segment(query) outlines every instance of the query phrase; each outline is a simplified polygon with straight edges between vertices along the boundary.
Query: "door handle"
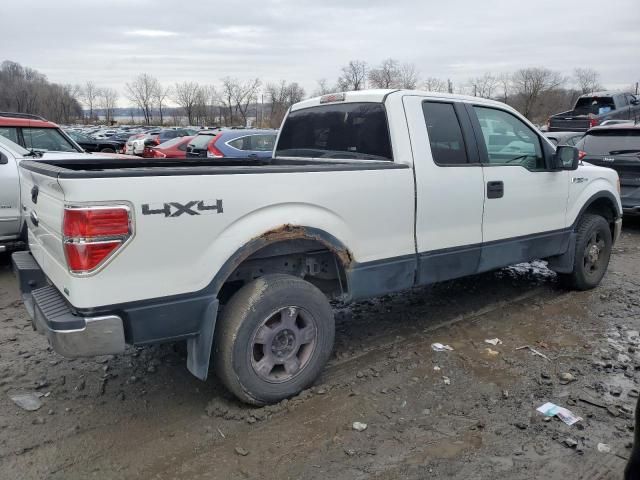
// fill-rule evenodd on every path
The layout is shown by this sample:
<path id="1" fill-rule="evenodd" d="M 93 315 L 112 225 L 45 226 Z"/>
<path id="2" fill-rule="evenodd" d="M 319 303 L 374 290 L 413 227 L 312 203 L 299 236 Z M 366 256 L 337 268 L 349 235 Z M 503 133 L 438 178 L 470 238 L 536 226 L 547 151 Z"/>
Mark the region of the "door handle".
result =
<path id="1" fill-rule="evenodd" d="M 487 198 L 490 199 L 502 198 L 504 195 L 504 185 L 503 181 L 488 181 L 487 184 Z"/>

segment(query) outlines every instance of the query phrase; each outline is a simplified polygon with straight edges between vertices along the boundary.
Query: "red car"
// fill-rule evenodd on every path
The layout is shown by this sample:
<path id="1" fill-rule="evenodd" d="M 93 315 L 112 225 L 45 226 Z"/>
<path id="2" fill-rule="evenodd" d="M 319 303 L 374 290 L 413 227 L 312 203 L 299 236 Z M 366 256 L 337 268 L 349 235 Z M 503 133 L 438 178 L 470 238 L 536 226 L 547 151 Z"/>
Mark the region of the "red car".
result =
<path id="1" fill-rule="evenodd" d="M 145 146 L 142 155 L 145 158 L 186 158 L 186 150 L 188 143 L 195 137 L 191 136 L 183 136 L 174 138 L 154 147 L 149 146 Z"/>

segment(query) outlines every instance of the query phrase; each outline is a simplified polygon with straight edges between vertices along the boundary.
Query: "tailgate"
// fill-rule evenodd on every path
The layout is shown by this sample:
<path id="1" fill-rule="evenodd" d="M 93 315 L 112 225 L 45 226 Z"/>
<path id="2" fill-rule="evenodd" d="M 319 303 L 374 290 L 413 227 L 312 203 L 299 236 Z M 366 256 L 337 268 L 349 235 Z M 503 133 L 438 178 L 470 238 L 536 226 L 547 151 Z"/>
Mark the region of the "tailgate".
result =
<path id="1" fill-rule="evenodd" d="M 563 116 L 563 117 L 550 118 L 550 129 L 554 131 L 585 131 L 589 129 L 589 118 L 585 116 Z"/>
<path id="2" fill-rule="evenodd" d="M 64 209 L 64 194 L 57 180 L 49 176 L 20 168 L 21 194 L 21 202 L 29 234 L 28 237 L 29 247 L 35 259 L 45 273 L 55 284 L 62 285 L 64 276 L 68 275 L 62 241 L 62 225 Z"/>

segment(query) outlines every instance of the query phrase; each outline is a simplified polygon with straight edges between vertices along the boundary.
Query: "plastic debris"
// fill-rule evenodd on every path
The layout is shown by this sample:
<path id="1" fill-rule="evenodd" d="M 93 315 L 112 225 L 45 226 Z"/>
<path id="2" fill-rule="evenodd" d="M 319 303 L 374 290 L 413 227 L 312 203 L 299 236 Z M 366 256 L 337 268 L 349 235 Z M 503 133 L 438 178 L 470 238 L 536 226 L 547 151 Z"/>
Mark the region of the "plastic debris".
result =
<path id="1" fill-rule="evenodd" d="M 436 366 L 433 367 L 433 370 L 437 372 L 441 371 L 441 368 L 440 367 L 436 365 Z"/>
<path id="2" fill-rule="evenodd" d="M 524 345 L 526 346 L 519 347 L 514 350 L 516 350 L 529 349 L 532 353 L 533 354 L 541 357 L 547 360 L 548 361 L 550 361 L 549 357 L 548 357 L 532 347 L 528 345 Z"/>
<path id="3" fill-rule="evenodd" d="M 445 345 L 441 343 L 433 343 L 431 346 L 432 350 L 439 352 L 446 351 L 453 351 L 454 349 L 448 345 Z"/>
<path id="4" fill-rule="evenodd" d="M 449 377 L 445 376 L 443 376 L 443 381 L 445 385 L 450 385 L 451 383 L 451 381 Z"/>
<path id="5" fill-rule="evenodd" d="M 543 414 L 548 417 L 556 416 L 562 420 L 566 424 L 570 426 L 577 422 L 582 420 L 582 418 L 577 416 L 567 409 L 556 405 L 550 402 L 548 402 L 543 405 L 537 408 L 537 411 Z"/>
<path id="6" fill-rule="evenodd" d="M 597 446 L 597 450 L 602 453 L 609 453 L 611 452 L 611 448 L 608 444 L 598 443 Z"/>
<path id="7" fill-rule="evenodd" d="M 361 432 L 367 429 L 368 425 L 366 423 L 358 422 L 353 422 L 352 426 L 353 430 L 355 430 L 359 432 Z"/>
<path id="8" fill-rule="evenodd" d="M 499 338 L 495 338 L 491 339 L 485 339 L 485 343 L 495 346 L 496 346 L 503 343 L 502 342 Z"/>
<path id="9" fill-rule="evenodd" d="M 11 400 L 17 405 L 21 408 L 27 411 L 35 411 L 42 407 L 42 402 L 39 397 L 43 396 L 32 393 L 27 393 L 25 394 L 18 394 L 10 396 Z"/>

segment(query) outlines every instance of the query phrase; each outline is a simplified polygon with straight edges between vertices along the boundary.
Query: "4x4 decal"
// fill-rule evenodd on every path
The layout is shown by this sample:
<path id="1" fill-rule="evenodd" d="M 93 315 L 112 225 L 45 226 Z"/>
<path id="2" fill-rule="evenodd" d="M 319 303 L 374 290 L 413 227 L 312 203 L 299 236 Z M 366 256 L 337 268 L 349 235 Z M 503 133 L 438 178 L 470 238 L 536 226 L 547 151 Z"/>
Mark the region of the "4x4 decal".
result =
<path id="1" fill-rule="evenodd" d="M 192 215 L 201 215 L 217 213 L 219 214 L 223 213 L 223 204 L 221 199 L 215 200 L 201 200 L 189 201 L 183 204 L 178 202 L 168 202 L 161 204 L 142 204 L 142 215 L 153 215 L 158 214 L 167 217 L 177 217 L 183 214 Z"/>

